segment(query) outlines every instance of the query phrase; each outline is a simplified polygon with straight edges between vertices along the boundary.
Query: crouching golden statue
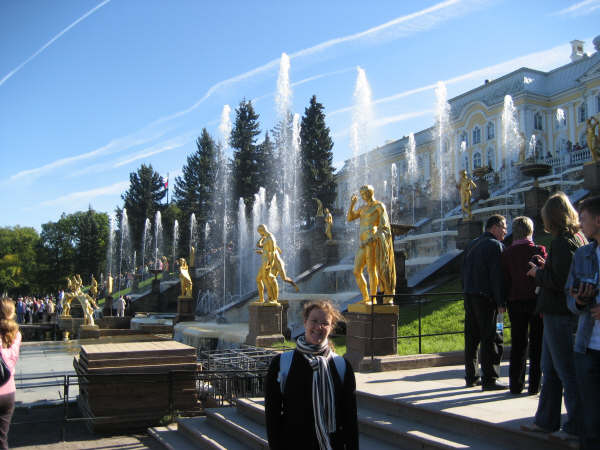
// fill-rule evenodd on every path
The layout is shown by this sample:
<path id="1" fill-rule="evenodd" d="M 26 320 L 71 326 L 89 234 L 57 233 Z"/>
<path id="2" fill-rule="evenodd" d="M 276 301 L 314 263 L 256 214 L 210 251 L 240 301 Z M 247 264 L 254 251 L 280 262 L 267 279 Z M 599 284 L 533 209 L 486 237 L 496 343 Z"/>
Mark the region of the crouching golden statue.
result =
<path id="1" fill-rule="evenodd" d="M 364 202 L 363 206 L 355 210 L 355 206 L 358 199 L 356 193 L 352 196 L 347 218 L 348 223 L 360 218 L 359 235 L 360 242 L 359 248 L 355 256 L 354 268 L 353 272 L 363 300 L 358 303 L 371 304 L 371 298 L 377 294 L 379 288 L 385 294 L 395 294 L 396 274 L 392 233 L 389 218 L 385 206 L 382 202 L 375 200 L 374 189 L 370 184 L 360 187 L 360 195 Z M 393 304 L 393 297 L 386 297 L 382 304 Z M 368 287 L 363 272 L 366 267 L 369 279 Z"/>

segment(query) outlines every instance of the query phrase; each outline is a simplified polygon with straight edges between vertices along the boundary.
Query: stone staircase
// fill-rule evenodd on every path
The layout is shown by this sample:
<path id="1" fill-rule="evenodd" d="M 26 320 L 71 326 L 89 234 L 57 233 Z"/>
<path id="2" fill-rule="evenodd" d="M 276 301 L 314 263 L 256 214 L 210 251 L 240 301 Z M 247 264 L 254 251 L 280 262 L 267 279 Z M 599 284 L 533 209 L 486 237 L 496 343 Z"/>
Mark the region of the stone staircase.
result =
<path id="1" fill-rule="evenodd" d="M 541 434 L 524 432 L 504 425 L 491 423 L 408 403 L 401 400 L 383 397 L 363 392 L 357 392 L 360 439 L 360 447 L 364 449 L 452 449 L 467 448 L 487 450 L 497 449 L 552 450 L 578 448 L 575 443 L 558 440 Z M 149 433 L 167 449 L 193 449 L 197 448 L 216 449 L 269 449 L 266 434 L 263 401 L 258 399 L 239 399 L 236 407 L 207 409 L 205 417 L 177 419 L 176 423 L 165 427 L 150 428 Z"/>

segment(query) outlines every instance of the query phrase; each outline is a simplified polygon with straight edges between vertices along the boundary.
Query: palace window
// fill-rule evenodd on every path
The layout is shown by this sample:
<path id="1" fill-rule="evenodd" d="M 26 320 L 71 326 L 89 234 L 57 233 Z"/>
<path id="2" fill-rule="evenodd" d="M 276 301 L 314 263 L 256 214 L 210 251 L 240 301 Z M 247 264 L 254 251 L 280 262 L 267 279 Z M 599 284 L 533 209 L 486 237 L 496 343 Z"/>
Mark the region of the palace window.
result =
<path id="1" fill-rule="evenodd" d="M 597 113 L 600 113 L 600 94 L 596 97 L 596 101 Z"/>
<path id="2" fill-rule="evenodd" d="M 537 130 L 542 130 L 543 128 L 543 122 L 542 124 L 543 117 L 541 113 L 540 112 L 536 112 L 534 115 L 534 128 Z"/>
<path id="3" fill-rule="evenodd" d="M 578 119 L 579 123 L 585 122 L 587 119 L 587 107 L 585 102 L 583 102 L 578 108 Z"/>
<path id="4" fill-rule="evenodd" d="M 482 160 L 480 151 L 473 154 L 473 167 L 474 169 L 478 168 L 482 166 Z"/>
<path id="5" fill-rule="evenodd" d="M 495 136 L 495 128 L 493 123 L 491 122 L 490 121 L 487 125 L 487 139 L 490 140 L 494 138 Z"/>
<path id="6" fill-rule="evenodd" d="M 469 161 L 468 156 L 465 156 L 463 159 L 463 165 L 462 167 L 463 169 L 468 171 L 469 169 Z"/>
<path id="7" fill-rule="evenodd" d="M 495 169 L 495 153 L 493 148 L 489 148 L 487 151 L 487 160 L 488 166 L 489 166 L 493 169 Z"/>
<path id="8" fill-rule="evenodd" d="M 481 131 L 479 127 L 475 127 L 472 133 L 473 137 L 472 141 L 473 143 L 473 145 L 479 144 L 481 140 Z"/>

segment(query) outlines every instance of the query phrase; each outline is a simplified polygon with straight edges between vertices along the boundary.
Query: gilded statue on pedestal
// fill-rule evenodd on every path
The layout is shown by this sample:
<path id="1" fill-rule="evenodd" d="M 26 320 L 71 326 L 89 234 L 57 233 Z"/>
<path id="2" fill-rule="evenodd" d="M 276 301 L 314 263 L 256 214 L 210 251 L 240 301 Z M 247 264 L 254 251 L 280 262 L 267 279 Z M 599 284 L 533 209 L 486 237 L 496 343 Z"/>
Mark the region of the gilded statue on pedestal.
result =
<path id="1" fill-rule="evenodd" d="M 358 198 L 356 194 L 352 196 L 347 218 L 348 223 L 360 218 L 359 234 L 360 246 L 355 256 L 354 273 L 362 299 L 359 303 L 371 304 L 371 297 L 376 295 L 380 286 L 384 294 L 395 294 L 396 276 L 393 242 L 389 218 L 384 204 L 374 198 L 374 189 L 370 184 L 360 187 L 360 194 L 365 204 L 358 209 L 354 209 Z M 393 297 L 385 297 L 383 304 L 393 304 Z M 366 267 L 369 279 L 368 288 L 363 272 Z"/>
<path id="2" fill-rule="evenodd" d="M 187 262 L 186 262 L 185 258 L 180 258 L 177 260 L 179 264 L 180 272 L 179 276 L 181 284 L 181 297 L 192 297 L 192 283 L 191 278 L 189 274 Z"/>
<path id="3" fill-rule="evenodd" d="M 471 202 L 472 193 L 472 189 L 477 187 L 473 181 L 468 175 L 466 170 L 461 170 L 461 178 L 458 187 L 460 192 L 461 206 L 464 219 L 470 220 L 472 219 Z"/>
<path id="4" fill-rule="evenodd" d="M 83 282 L 80 275 L 77 274 L 72 277 L 67 277 L 67 292 L 65 292 L 65 297 L 63 301 L 63 317 L 70 317 L 71 302 L 76 298 L 81 304 L 84 316 L 84 325 L 89 325 L 93 326 L 95 324 L 93 316 L 94 309 L 98 308 L 98 307 L 94 299 L 82 291 Z"/>
<path id="5" fill-rule="evenodd" d="M 93 274 L 92 273 L 91 280 L 91 285 L 89 291 L 91 297 L 95 299 L 97 299 L 96 298 L 98 294 L 98 283 L 95 279 Z"/>
<path id="6" fill-rule="evenodd" d="M 264 293 L 265 289 L 269 299 L 266 303 L 274 305 L 279 304 L 279 289 L 277 281 L 277 276 L 281 276 L 282 280 L 292 285 L 298 291 L 297 285 L 286 275 L 284 263 L 280 256 L 281 250 L 277 245 L 274 235 L 268 231 L 266 225 L 260 224 L 257 229 L 260 237 L 257 243 L 257 248 L 256 253 L 262 255 L 262 262 L 257 274 L 256 278 L 258 293 L 258 303 L 265 303 Z"/>
<path id="7" fill-rule="evenodd" d="M 600 160 L 598 153 L 600 149 L 599 139 L 596 133 L 599 123 L 595 116 L 593 116 L 586 120 L 587 125 L 586 130 L 586 139 L 588 148 L 593 162 L 598 162 L 599 158 Z"/>
<path id="8" fill-rule="evenodd" d="M 324 213 L 325 211 L 325 216 L 324 221 L 326 225 L 325 232 L 326 235 L 329 240 L 333 240 L 332 234 L 332 230 L 333 218 L 328 208 L 325 208 Z"/>

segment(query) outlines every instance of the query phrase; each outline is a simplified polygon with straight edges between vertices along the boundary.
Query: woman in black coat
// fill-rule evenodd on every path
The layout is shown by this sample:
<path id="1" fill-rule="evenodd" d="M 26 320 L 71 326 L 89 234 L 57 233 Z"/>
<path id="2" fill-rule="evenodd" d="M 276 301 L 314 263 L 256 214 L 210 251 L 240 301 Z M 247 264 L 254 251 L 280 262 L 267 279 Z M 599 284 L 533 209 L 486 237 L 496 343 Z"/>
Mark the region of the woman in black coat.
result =
<path id="1" fill-rule="evenodd" d="M 327 301 L 317 301 L 308 303 L 304 310 L 304 320 L 305 334 L 297 339 L 297 348 L 290 354 L 277 355 L 272 361 L 265 382 L 265 410 L 268 440 L 271 449 L 358 449 L 358 429 L 355 391 L 356 387 L 354 374 L 351 365 L 330 349 L 328 337 L 340 317 L 340 313 Z"/>

